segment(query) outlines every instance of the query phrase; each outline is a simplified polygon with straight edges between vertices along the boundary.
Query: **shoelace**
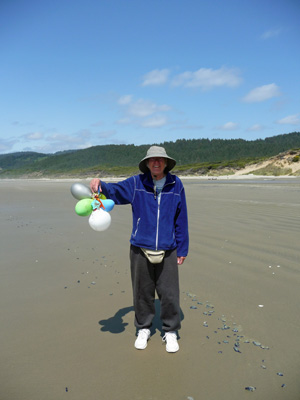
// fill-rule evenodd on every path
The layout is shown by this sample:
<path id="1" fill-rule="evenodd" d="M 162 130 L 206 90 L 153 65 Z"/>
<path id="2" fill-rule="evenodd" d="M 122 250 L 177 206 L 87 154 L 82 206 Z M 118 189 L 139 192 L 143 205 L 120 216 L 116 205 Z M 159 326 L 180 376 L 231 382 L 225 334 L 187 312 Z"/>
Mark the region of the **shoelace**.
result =
<path id="1" fill-rule="evenodd" d="M 174 333 L 169 332 L 167 333 L 163 336 L 162 340 L 166 342 L 168 340 L 174 342 L 178 341 L 177 340 L 176 334 Z"/>
<path id="2" fill-rule="evenodd" d="M 138 338 L 144 339 L 148 339 L 148 331 L 146 329 L 143 329 L 139 330 L 138 334 Z"/>

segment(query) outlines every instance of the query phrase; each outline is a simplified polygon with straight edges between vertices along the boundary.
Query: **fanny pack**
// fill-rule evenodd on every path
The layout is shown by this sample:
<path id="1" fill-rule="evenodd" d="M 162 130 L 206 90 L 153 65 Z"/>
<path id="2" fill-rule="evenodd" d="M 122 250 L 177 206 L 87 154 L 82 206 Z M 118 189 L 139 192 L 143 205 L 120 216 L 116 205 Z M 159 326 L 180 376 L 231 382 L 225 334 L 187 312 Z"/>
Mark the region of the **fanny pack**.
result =
<path id="1" fill-rule="evenodd" d="M 160 250 L 151 250 L 143 248 L 141 248 L 141 249 L 149 261 L 153 264 L 157 264 L 162 262 L 164 258 L 165 252 L 166 251 Z"/>

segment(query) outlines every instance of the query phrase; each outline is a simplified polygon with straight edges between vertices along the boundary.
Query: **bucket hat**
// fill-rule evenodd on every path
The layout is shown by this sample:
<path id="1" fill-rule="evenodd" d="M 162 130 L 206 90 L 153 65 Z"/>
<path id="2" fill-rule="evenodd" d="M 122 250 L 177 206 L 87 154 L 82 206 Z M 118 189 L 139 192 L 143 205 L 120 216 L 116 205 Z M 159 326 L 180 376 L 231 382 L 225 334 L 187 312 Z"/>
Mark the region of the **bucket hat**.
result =
<path id="1" fill-rule="evenodd" d="M 152 146 L 148 149 L 147 153 L 146 157 L 145 157 L 140 161 L 139 165 L 139 169 L 144 173 L 145 173 L 149 170 L 147 166 L 147 161 L 149 158 L 156 157 L 161 157 L 165 158 L 167 163 L 166 167 L 167 171 L 170 171 L 176 165 L 176 161 L 172 158 L 167 155 L 166 151 L 163 147 L 157 146 Z"/>

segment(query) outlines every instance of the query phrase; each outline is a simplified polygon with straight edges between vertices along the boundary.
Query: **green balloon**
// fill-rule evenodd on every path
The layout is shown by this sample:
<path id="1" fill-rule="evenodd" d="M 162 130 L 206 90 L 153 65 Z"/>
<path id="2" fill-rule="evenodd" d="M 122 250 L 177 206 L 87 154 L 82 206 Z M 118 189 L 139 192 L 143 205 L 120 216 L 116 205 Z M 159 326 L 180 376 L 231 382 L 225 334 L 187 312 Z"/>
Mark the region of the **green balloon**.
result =
<path id="1" fill-rule="evenodd" d="M 83 199 L 79 201 L 78 201 L 75 207 L 75 212 L 80 216 L 89 216 L 92 212 L 93 211 L 92 207 L 92 203 L 93 199 Z"/>

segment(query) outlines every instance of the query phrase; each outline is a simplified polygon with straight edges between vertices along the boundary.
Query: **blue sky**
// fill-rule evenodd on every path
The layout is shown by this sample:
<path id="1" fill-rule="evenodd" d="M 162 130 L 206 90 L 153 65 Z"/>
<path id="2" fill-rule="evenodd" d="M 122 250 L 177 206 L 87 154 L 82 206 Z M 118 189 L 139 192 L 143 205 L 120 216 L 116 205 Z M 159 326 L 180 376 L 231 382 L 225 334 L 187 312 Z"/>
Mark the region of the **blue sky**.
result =
<path id="1" fill-rule="evenodd" d="M 0 0 L 0 154 L 18 151 L 33 151 L 49 153 L 63 150 L 84 148 L 96 145 L 117 144 L 148 144 L 196 138 L 214 138 L 254 140 L 300 130 L 300 2 L 296 0 L 103 0 Z"/>

